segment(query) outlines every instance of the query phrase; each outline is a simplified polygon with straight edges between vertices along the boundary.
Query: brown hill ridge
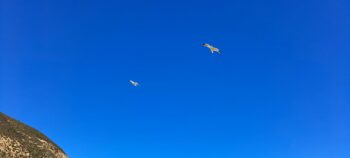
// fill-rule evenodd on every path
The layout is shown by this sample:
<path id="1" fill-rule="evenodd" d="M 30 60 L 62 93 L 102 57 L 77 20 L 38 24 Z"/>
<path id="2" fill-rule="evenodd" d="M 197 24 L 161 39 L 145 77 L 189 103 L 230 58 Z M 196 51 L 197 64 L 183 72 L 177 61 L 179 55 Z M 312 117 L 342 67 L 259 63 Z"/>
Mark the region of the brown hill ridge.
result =
<path id="1" fill-rule="evenodd" d="M 16 120 L 11 118 L 8 116 L 0 112 L 0 158 L 68 158 L 64 151 L 44 135 L 35 129 Z"/>

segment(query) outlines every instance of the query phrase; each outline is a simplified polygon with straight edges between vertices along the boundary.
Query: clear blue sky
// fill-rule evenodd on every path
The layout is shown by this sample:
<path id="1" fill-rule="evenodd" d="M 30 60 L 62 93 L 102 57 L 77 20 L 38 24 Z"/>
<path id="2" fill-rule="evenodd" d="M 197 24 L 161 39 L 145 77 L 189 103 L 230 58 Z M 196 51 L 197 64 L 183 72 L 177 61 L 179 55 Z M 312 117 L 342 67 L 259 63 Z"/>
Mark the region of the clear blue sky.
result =
<path id="1" fill-rule="evenodd" d="M 346 0 L 211 0 L 179 0 L 175 1 L 153 0 L 41 0 L 0 0 L 0 111 L 39 129 L 57 143 L 73 158 L 346 158 L 350 157 L 350 3 Z M 208 42 L 222 49 L 223 55 L 210 54 L 209 50 L 200 45 Z M 129 78 L 140 82 L 141 87 L 132 87 L 128 82 Z"/>

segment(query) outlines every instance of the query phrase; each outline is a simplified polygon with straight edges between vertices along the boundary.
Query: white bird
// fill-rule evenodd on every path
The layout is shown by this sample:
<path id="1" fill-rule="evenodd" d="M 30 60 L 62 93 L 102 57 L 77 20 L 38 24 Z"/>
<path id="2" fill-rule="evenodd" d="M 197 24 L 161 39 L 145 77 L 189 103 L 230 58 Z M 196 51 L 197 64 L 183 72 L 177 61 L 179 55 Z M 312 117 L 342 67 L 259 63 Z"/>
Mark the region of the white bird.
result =
<path id="1" fill-rule="evenodd" d="M 132 85 L 136 87 L 139 86 L 139 83 L 135 81 L 131 80 L 128 81 L 132 84 Z"/>
<path id="2" fill-rule="evenodd" d="M 215 52 L 219 54 L 221 53 L 219 49 L 209 44 L 205 43 L 201 45 L 210 49 L 211 53 L 215 53 Z"/>

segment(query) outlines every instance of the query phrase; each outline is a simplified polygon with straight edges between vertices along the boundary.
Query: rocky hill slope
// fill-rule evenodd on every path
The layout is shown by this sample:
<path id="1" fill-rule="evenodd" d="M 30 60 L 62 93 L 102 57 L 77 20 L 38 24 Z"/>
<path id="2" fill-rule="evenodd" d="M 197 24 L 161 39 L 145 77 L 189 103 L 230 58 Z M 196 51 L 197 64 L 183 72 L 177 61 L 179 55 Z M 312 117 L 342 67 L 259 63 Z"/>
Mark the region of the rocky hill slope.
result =
<path id="1" fill-rule="evenodd" d="M 13 119 L 6 115 L 0 112 L 0 158 L 68 158 L 68 156 L 64 153 L 62 149 L 55 144 L 44 135 L 38 131 L 18 121 Z"/>

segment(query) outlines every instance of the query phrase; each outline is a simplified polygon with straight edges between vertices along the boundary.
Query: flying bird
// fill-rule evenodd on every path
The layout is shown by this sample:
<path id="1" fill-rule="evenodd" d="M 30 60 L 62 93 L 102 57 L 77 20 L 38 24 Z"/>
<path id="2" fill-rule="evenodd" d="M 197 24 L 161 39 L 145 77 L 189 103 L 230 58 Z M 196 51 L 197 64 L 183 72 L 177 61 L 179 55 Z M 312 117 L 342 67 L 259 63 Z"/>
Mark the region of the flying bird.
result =
<path id="1" fill-rule="evenodd" d="M 128 81 L 132 84 L 132 85 L 136 87 L 139 86 L 139 83 L 135 81 L 131 80 Z"/>
<path id="2" fill-rule="evenodd" d="M 209 44 L 205 43 L 201 45 L 210 49 L 211 53 L 215 53 L 215 52 L 219 54 L 221 53 L 219 49 Z"/>

